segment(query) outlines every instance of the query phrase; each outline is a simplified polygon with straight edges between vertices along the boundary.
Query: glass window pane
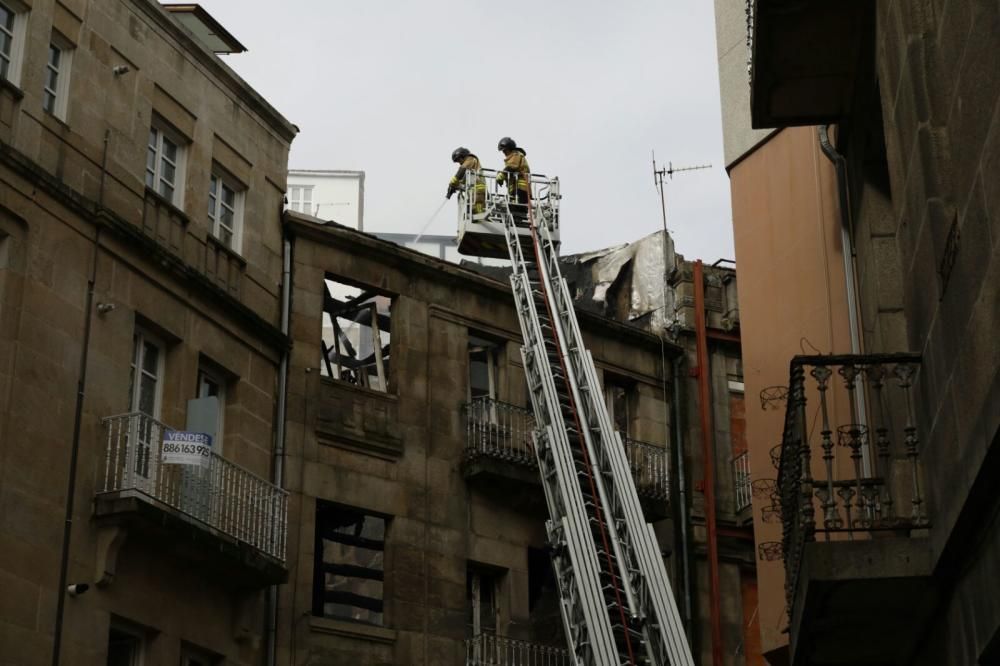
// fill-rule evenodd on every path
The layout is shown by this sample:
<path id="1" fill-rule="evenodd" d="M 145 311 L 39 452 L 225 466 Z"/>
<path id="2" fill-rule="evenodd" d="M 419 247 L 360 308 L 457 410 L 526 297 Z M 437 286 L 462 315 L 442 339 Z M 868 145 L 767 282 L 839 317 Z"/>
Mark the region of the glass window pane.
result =
<path id="1" fill-rule="evenodd" d="M 150 131 L 148 145 L 154 153 L 157 149 L 158 132 L 155 128 L 151 128 Z"/>
<path id="2" fill-rule="evenodd" d="M 159 191 L 161 195 L 169 201 L 173 203 L 174 188 L 170 184 L 165 181 L 161 180 L 160 183 L 160 187 Z"/>
<path id="3" fill-rule="evenodd" d="M 218 182 L 218 177 L 213 174 L 210 178 L 210 186 L 209 191 L 210 195 L 214 198 L 217 192 Z"/>
<path id="4" fill-rule="evenodd" d="M 61 51 L 55 45 L 50 45 L 49 50 L 49 59 L 48 61 L 51 66 L 58 69 L 61 55 Z"/>
<path id="5" fill-rule="evenodd" d="M 13 31 L 14 13 L 5 6 L 0 4 L 0 24 L 9 31 Z"/>
<path id="6" fill-rule="evenodd" d="M 169 138 L 163 137 L 163 155 L 172 162 L 176 163 L 177 153 L 177 146 Z"/>
<path id="7" fill-rule="evenodd" d="M 221 210 L 220 222 L 227 228 L 232 229 L 234 221 L 234 214 L 232 210 L 223 207 Z"/>
<path id="8" fill-rule="evenodd" d="M 55 104 L 55 96 L 47 90 L 43 94 L 43 109 L 51 114 L 54 110 Z"/>
<path id="9" fill-rule="evenodd" d="M 222 201 L 231 208 L 235 208 L 235 199 L 236 195 L 233 189 L 232 189 L 224 184 L 222 186 Z"/>
<path id="10" fill-rule="evenodd" d="M 159 349 L 156 345 L 144 340 L 143 349 L 142 368 L 144 372 L 156 376 L 158 372 Z"/>
<path id="11" fill-rule="evenodd" d="M 221 242 L 227 247 L 232 248 L 233 246 L 233 235 L 231 231 L 227 229 L 220 226 L 218 237 Z"/>
<path id="12" fill-rule="evenodd" d="M 0 54 L 5 56 L 9 56 L 11 52 L 12 39 L 11 35 L 1 30 L 0 31 Z"/>
<path id="13" fill-rule="evenodd" d="M 154 378 L 147 375 L 142 375 L 140 382 L 140 390 L 138 410 L 144 414 L 154 416 L 156 382 Z"/>
<path id="14" fill-rule="evenodd" d="M 175 178 L 176 170 L 175 166 L 165 160 L 162 163 L 161 178 L 172 184 L 175 182 Z"/>

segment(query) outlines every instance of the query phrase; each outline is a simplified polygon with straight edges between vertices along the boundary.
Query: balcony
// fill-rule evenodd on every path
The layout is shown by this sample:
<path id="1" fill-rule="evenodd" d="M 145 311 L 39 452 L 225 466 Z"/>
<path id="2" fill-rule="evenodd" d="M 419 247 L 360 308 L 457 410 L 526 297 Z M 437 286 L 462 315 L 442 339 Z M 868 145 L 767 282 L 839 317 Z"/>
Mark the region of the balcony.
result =
<path id="1" fill-rule="evenodd" d="M 481 477 L 490 479 L 498 494 L 506 494 L 520 484 L 540 485 L 539 474 L 532 443 L 534 417 L 531 410 L 488 398 L 477 398 L 464 406 L 466 421 L 466 438 L 463 465 L 464 476 L 469 479 Z M 646 511 L 647 519 L 652 520 L 666 516 L 666 502 L 669 497 L 669 461 L 667 448 L 623 436 L 623 444 L 639 497 Z M 536 497 L 528 497 L 518 500 L 533 508 L 542 498 L 539 492 Z"/>
<path id="2" fill-rule="evenodd" d="M 166 464 L 163 460 L 163 438 L 169 427 L 142 413 L 130 413 L 102 419 L 107 441 L 100 482 L 95 498 L 95 515 L 100 525 L 143 531 L 147 536 L 177 546 L 179 533 L 184 535 L 184 544 L 203 543 L 206 547 L 190 549 L 189 554 L 236 577 L 263 584 L 282 582 L 287 574 L 284 564 L 287 527 L 287 492 L 217 454 L 211 452 L 203 465 Z"/>
<path id="3" fill-rule="evenodd" d="M 784 559 L 792 664 L 906 664 L 920 634 L 913 631 L 929 613 L 935 597 L 930 578 L 930 554 L 926 537 L 929 521 L 924 501 L 920 453 L 920 436 L 914 411 L 914 387 L 920 372 L 920 357 L 911 353 L 862 356 L 798 356 L 792 360 L 777 483 L 784 540 L 759 544 L 763 553 L 777 553 Z"/>
<path id="4" fill-rule="evenodd" d="M 753 128 L 764 128 L 835 123 L 852 109 L 858 80 L 873 58 L 874 28 L 874 3 L 857 0 L 815 0 L 808 2 L 790 2 L 786 0 L 746 0 L 748 45 L 751 57 L 751 119 Z"/>
<path id="5" fill-rule="evenodd" d="M 569 666 L 573 663 L 567 649 L 548 646 L 491 635 L 484 634 L 465 641 L 466 651 L 466 666 Z"/>

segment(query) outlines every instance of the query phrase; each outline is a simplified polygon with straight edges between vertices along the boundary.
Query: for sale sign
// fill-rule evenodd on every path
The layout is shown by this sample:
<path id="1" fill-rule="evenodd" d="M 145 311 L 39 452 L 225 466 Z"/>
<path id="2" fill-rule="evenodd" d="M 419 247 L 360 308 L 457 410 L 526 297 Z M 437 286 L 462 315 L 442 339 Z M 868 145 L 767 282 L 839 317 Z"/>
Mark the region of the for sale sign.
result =
<path id="1" fill-rule="evenodd" d="M 200 466 L 208 466 L 211 452 L 211 436 L 205 433 L 176 431 L 167 431 L 164 435 L 162 450 L 162 463 L 167 464 L 193 465 Z"/>

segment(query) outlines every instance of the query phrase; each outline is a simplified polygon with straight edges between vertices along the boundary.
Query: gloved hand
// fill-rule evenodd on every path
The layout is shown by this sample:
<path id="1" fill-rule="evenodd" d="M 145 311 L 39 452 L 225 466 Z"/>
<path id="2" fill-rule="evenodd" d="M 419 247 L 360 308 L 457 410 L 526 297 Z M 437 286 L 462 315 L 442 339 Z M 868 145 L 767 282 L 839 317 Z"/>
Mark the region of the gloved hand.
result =
<path id="1" fill-rule="evenodd" d="M 446 199 L 450 199 L 453 194 L 455 193 L 455 189 L 453 185 L 449 185 L 447 189 L 446 195 Z"/>
<path id="2" fill-rule="evenodd" d="M 505 185 L 505 174 L 502 172 L 497 174 L 496 179 L 496 183 L 499 185 Z"/>

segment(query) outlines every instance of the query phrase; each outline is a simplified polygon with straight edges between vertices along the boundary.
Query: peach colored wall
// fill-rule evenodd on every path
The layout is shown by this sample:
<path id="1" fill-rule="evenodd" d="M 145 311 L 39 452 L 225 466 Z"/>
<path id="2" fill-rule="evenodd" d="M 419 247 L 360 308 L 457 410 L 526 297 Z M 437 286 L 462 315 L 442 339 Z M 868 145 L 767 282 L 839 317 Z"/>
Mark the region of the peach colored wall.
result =
<path id="1" fill-rule="evenodd" d="M 814 127 L 784 129 L 735 166 L 730 172 L 736 257 L 740 278 L 738 285 L 746 399 L 746 427 L 752 479 L 772 479 L 777 476 L 768 452 L 780 442 L 784 415 L 784 403 L 769 411 L 762 410 L 759 394 L 764 387 L 787 384 L 790 358 L 801 353 L 850 353 L 850 343 L 834 169 L 819 147 Z M 765 653 L 787 644 L 783 562 L 758 561 L 759 613 L 762 647 Z M 781 541 L 781 525 L 761 521 L 761 509 L 771 501 L 765 498 L 753 498 L 756 542 Z"/>

